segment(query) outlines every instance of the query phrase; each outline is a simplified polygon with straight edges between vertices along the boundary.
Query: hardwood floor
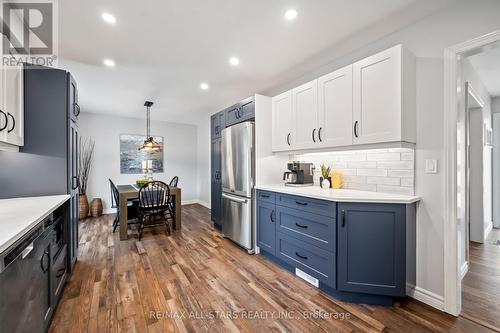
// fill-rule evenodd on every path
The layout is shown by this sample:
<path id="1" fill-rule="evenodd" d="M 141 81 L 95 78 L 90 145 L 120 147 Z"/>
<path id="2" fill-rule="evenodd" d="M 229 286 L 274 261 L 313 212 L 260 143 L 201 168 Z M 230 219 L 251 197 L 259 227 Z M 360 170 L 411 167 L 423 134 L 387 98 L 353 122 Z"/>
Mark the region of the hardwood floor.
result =
<path id="1" fill-rule="evenodd" d="M 449 316 L 410 298 L 392 307 L 367 306 L 340 302 L 324 294 L 261 256 L 251 256 L 220 235 L 209 223 L 209 210 L 199 205 L 183 206 L 183 231 L 175 231 L 168 237 L 162 229 L 146 231 L 141 242 L 134 238 L 120 242 L 118 233 L 112 234 L 112 215 L 94 219 L 87 219 L 80 224 L 80 256 L 74 272 L 66 287 L 49 332 L 299 332 L 489 332 L 491 331 L 466 319 Z"/>
<path id="2" fill-rule="evenodd" d="M 470 242 L 469 250 L 470 252 L 469 259 L 469 271 L 462 281 L 462 315 L 470 319 L 491 327 L 500 332 L 500 243 L 496 242 L 500 240 L 500 229 L 493 229 L 484 244 Z"/>

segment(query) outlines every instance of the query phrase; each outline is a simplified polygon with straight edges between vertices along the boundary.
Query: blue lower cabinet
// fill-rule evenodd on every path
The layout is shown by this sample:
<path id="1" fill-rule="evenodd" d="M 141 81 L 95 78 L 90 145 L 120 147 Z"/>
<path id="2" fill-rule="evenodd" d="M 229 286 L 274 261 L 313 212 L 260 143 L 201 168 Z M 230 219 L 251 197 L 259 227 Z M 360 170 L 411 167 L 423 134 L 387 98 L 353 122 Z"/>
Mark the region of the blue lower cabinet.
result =
<path id="1" fill-rule="evenodd" d="M 285 234 L 311 244 L 328 251 L 332 252 L 336 252 L 336 227 L 335 218 L 305 212 L 301 210 L 278 206 L 276 208 L 276 219 L 278 232 Z"/>
<path id="2" fill-rule="evenodd" d="M 406 296 L 406 289 L 406 206 L 397 204 L 338 203 L 337 273 L 337 289 L 342 291 L 391 296 Z"/>
<path id="3" fill-rule="evenodd" d="M 270 254 L 275 255 L 276 242 L 276 226 L 275 228 L 276 220 L 275 205 L 264 200 L 260 200 L 258 199 L 256 211 L 257 219 L 258 223 L 257 228 L 257 245 L 263 250 Z"/>
<path id="4" fill-rule="evenodd" d="M 278 232 L 276 240 L 277 243 L 276 256 L 280 259 L 296 267 L 329 286 L 335 289 L 335 270 L 336 266 L 335 261 L 335 254 L 304 242 L 293 237 Z"/>

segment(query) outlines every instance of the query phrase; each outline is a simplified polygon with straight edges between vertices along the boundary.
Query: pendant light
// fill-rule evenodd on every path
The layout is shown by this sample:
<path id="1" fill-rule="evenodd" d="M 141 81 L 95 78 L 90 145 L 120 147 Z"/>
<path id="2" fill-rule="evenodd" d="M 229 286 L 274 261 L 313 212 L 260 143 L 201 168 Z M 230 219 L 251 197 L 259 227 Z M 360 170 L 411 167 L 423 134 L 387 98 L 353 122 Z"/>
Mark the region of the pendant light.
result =
<path id="1" fill-rule="evenodd" d="M 150 109 L 153 104 L 153 102 L 147 101 L 143 104 L 145 105 L 147 109 L 147 128 L 146 139 L 143 144 L 139 149 L 139 151 L 148 152 L 160 152 L 161 148 L 160 144 L 156 143 L 151 135 L 150 130 Z"/>

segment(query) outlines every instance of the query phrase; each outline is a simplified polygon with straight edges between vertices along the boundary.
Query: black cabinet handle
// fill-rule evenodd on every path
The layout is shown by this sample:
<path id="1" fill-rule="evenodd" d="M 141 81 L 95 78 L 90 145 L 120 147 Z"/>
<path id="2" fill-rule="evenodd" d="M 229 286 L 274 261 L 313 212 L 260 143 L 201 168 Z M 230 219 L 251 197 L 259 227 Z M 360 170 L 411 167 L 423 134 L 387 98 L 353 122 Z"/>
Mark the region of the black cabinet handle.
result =
<path id="1" fill-rule="evenodd" d="M 321 126 L 318 131 L 318 138 L 321 143 L 322 141 L 321 134 L 322 128 Z"/>
<path id="2" fill-rule="evenodd" d="M 290 135 L 292 134 L 288 133 L 287 138 L 287 144 L 290 146 L 291 145 L 290 140 Z"/>
<path id="3" fill-rule="evenodd" d="M 49 252 L 45 250 L 41 258 L 40 264 L 42 272 L 45 273 L 49 270 L 50 265 L 50 261 L 47 265 L 47 267 L 46 268 L 44 263 L 46 255 L 47 257 L 49 256 Z M 50 260 L 50 257 L 49 258 Z"/>
<path id="4" fill-rule="evenodd" d="M 296 226 L 301 228 L 306 229 L 308 228 L 308 226 L 299 224 L 297 223 L 295 223 Z"/>
<path id="5" fill-rule="evenodd" d="M 8 118 L 6 113 L 1 110 L 0 109 L 0 114 L 4 116 L 5 122 L 4 127 L 3 125 L 0 129 L 0 132 L 6 129 L 8 125 Z"/>
<path id="6" fill-rule="evenodd" d="M 312 139 L 314 143 L 316 143 L 315 134 L 316 129 L 313 129 L 312 134 Z"/>
<path id="7" fill-rule="evenodd" d="M 346 221 L 346 215 L 345 210 L 342 210 L 341 212 L 342 218 L 342 222 L 341 226 L 344 227 L 345 227 Z"/>
<path id="8" fill-rule="evenodd" d="M 74 113 L 76 117 L 78 117 L 81 111 L 80 106 L 79 107 L 78 103 L 74 103 Z"/>
<path id="9" fill-rule="evenodd" d="M 296 201 L 296 204 L 299 205 L 303 206 L 307 206 L 308 204 L 309 203 L 305 202 Z"/>
<path id="10" fill-rule="evenodd" d="M 270 218 L 271 222 L 275 223 L 273 222 L 275 222 L 274 218 L 274 214 L 275 212 L 273 209 L 270 214 Z"/>
<path id="11" fill-rule="evenodd" d="M 270 195 L 265 194 L 261 194 L 261 197 L 264 198 L 270 198 Z"/>
<path id="12" fill-rule="evenodd" d="M 215 132 L 218 136 L 219 132 L 219 126 L 216 126 L 215 128 Z"/>
<path id="13" fill-rule="evenodd" d="M 303 256 L 301 255 L 297 252 L 295 252 L 296 256 L 303 259 L 307 260 L 309 258 L 307 256 Z"/>
<path id="14" fill-rule="evenodd" d="M 16 125 L 16 122 L 14 116 L 10 113 L 8 111 L 8 115 L 12 120 L 12 128 L 9 129 L 8 132 L 9 133 L 13 131 Z"/>
<path id="15" fill-rule="evenodd" d="M 63 269 L 59 269 L 56 275 L 57 278 L 60 278 L 65 274 L 66 270 L 65 268 L 61 268 Z"/>
<path id="16" fill-rule="evenodd" d="M 354 134 L 357 139 L 358 137 L 358 126 L 359 122 L 357 121 L 355 121 L 354 126 Z"/>
<path id="17" fill-rule="evenodd" d="M 73 176 L 73 183 L 74 185 L 72 187 L 73 190 L 75 190 L 79 188 L 80 187 L 80 183 L 78 178 L 77 176 Z M 76 185 L 75 183 L 76 180 Z"/>

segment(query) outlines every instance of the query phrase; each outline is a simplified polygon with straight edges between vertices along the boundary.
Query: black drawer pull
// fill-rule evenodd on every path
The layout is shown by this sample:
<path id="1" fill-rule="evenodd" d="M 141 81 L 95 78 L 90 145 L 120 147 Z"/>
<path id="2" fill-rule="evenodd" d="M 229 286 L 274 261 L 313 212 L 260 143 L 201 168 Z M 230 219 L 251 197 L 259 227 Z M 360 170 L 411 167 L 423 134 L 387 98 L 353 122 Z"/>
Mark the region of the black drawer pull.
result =
<path id="1" fill-rule="evenodd" d="M 12 119 L 12 126 L 9 130 L 8 128 L 8 133 L 12 132 L 16 126 L 16 121 L 14 117 L 11 113 L 8 112 L 8 116 Z"/>
<path id="2" fill-rule="evenodd" d="M 342 210 L 341 212 L 342 218 L 342 222 L 341 226 L 344 227 L 345 227 L 346 219 L 346 217 L 345 210 Z"/>
<path id="3" fill-rule="evenodd" d="M 296 201 L 296 204 L 299 205 L 303 206 L 307 206 L 308 204 L 309 203 L 305 202 Z"/>
<path id="4" fill-rule="evenodd" d="M 61 278 L 66 273 L 66 269 L 65 268 L 61 268 L 63 269 L 60 269 L 57 271 L 56 278 Z"/>
<path id="5" fill-rule="evenodd" d="M 264 198 L 270 198 L 270 195 L 265 194 L 261 194 L 261 197 Z"/>
<path id="6" fill-rule="evenodd" d="M 275 222 L 274 218 L 274 214 L 275 212 L 273 209 L 270 214 L 270 218 L 271 222 Z"/>
<path id="7" fill-rule="evenodd" d="M 296 226 L 301 228 L 306 229 L 308 228 L 308 226 L 299 224 L 297 223 L 295 223 Z"/>
<path id="8" fill-rule="evenodd" d="M 302 259 L 308 260 L 307 259 L 309 258 L 307 256 L 303 256 L 301 255 L 297 252 L 295 252 L 296 256 Z"/>

